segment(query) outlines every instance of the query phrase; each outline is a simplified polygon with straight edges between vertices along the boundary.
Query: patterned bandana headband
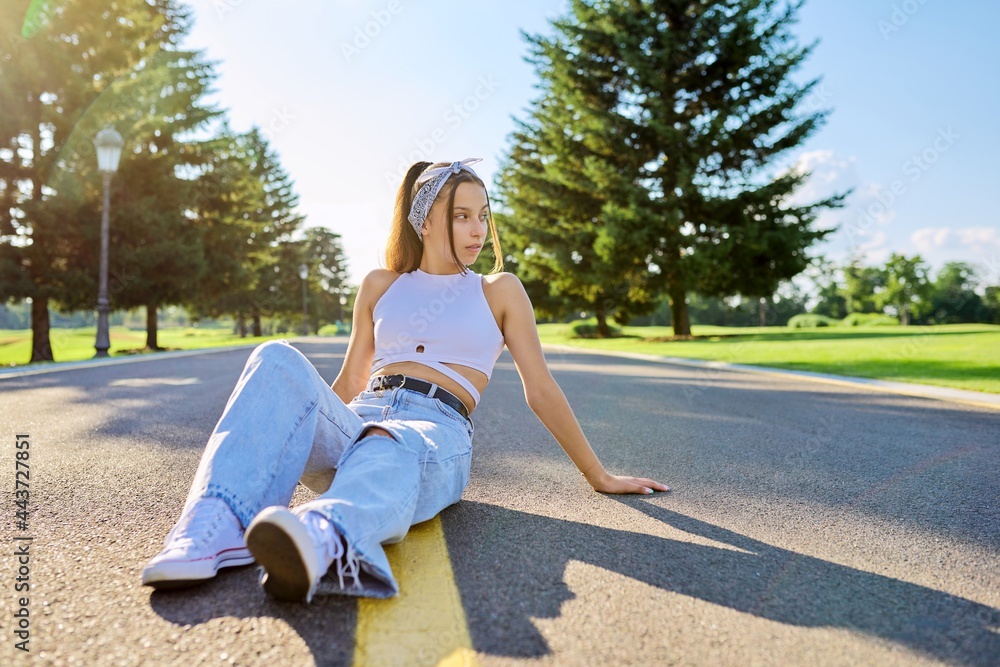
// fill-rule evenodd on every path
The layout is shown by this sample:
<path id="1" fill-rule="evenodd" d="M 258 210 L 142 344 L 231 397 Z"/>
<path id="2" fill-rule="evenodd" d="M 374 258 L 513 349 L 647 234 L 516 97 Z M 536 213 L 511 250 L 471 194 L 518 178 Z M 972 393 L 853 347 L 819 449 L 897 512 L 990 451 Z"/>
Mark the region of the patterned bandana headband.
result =
<path id="1" fill-rule="evenodd" d="M 433 204 L 445 183 L 452 175 L 456 175 L 463 170 L 467 171 L 478 177 L 471 165 L 482 161 L 482 158 L 468 158 L 461 161 L 457 161 L 448 166 L 430 169 L 422 173 L 416 180 L 416 184 L 422 184 L 413 200 L 407 220 L 413 225 L 418 237 L 422 241 L 421 229 Z"/>

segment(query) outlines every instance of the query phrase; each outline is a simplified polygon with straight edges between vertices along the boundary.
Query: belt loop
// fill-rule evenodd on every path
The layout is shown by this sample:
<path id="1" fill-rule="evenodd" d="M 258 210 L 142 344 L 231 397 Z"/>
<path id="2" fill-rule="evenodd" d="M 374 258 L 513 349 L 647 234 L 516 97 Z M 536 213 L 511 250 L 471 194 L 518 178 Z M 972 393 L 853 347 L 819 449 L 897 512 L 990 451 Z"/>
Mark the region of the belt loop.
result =
<path id="1" fill-rule="evenodd" d="M 430 386 L 430 389 L 427 394 L 428 398 L 433 398 L 435 395 L 438 388 L 439 388 L 438 385 L 432 383 Z"/>

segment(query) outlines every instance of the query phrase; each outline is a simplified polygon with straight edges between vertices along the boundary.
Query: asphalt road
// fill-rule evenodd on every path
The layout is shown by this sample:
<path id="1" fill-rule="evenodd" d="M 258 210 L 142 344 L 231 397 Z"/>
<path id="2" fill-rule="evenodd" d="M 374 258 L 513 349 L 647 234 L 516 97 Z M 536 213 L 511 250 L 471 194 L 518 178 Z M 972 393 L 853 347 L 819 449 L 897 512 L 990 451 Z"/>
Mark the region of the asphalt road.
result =
<path id="1" fill-rule="evenodd" d="M 1000 411 L 761 375 L 667 365 L 590 354 L 550 353 L 549 363 L 598 453 L 612 472 L 649 475 L 672 486 L 673 492 L 649 497 L 607 497 L 592 492 L 525 403 L 510 356 L 502 356 L 475 419 L 473 478 L 462 502 L 442 513 L 443 529 L 472 644 L 481 665 L 679 664 L 684 665 L 1000 665 Z M 230 570 L 201 589 L 157 594 L 139 584 L 142 565 L 157 551 L 179 511 L 203 447 L 249 354 L 250 348 L 0 379 L 0 482 L 5 500 L 0 568 L 0 664 L 107 665 L 348 665 L 352 660 L 359 607 L 353 598 L 322 598 L 310 606 L 269 601 L 258 587 L 253 567 Z M 30 536 L 30 654 L 15 649 L 18 606 L 16 536 Z M 28 531 L 15 529 L 15 435 L 30 435 L 30 518 Z M 329 381 L 335 377 L 347 345 L 344 338 L 296 342 Z M 301 488 L 295 502 L 311 496 Z"/>

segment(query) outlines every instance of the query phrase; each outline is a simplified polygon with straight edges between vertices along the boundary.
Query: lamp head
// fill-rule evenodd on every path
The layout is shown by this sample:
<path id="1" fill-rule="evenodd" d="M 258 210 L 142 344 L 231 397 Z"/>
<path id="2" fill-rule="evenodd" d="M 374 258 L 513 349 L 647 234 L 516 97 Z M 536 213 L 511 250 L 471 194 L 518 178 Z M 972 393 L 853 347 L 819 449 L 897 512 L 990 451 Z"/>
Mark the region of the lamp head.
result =
<path id="1" fill-rule="evenodd" d="M 122 149 L 124 145 L 124 141 L 120 134 L 113 128 L 109 126 L 99 132 L 94 141 L 95 148 L 97 153 L 99 169 L 103 172 L 113 172 L 117 171 Z"/>

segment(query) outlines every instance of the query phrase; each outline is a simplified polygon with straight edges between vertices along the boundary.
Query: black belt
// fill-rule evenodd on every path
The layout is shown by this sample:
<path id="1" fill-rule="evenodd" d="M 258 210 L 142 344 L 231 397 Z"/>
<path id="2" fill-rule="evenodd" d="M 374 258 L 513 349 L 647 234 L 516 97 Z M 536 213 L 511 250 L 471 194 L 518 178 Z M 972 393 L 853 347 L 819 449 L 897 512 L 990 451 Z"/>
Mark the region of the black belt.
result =
<path id="1" fill-rule="evenodd" d="M 370 381 L 368 387 L 370 391 L 380 392 L 392 388 L 403 388 L 421 393 L 438 400 L 454 409 L 466 420 L 470 419 L 468 410 L 465 405 L 458 397 L 437 385 L 409 376 L 398 374 L 396 375 L 382 375 L 373 377 Z"/>

